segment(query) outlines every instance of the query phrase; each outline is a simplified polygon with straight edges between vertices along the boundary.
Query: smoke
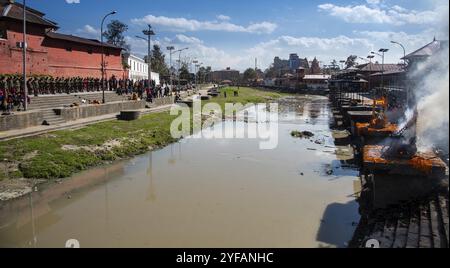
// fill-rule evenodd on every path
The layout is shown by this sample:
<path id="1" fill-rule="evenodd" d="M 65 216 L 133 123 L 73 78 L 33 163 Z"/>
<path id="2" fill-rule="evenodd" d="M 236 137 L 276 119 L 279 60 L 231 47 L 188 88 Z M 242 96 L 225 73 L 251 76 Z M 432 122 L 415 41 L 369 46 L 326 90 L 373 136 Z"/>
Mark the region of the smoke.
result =
<path id="1" fill-rule="evenodd" d="M 410 77 L 416 84 L 413 89 L 416 107 L 418 111 L 417 134 L 417 138 L 419 150 L 427 150 L 437 146 L 448 151 L 449 125 L 449 58 L 448 35 L 449 23 L 447 18 L 444 24 L 440 26 L 444 29 L 445 34 L 438 39 L 447 41 L 441 43 L 441 47 L 439 51 L 424 62 L 418 64 Z M 406 118 L 410 117 L 412 113 L 410 112 L 406 114 Z"/>

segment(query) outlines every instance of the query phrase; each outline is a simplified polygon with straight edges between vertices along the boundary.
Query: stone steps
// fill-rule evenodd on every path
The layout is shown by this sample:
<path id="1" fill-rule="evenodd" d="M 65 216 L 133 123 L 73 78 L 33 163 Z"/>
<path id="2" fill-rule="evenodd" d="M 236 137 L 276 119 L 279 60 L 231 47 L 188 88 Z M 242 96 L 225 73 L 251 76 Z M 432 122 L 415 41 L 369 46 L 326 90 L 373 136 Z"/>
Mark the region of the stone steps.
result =
<path id="1" fill-rule="evenodd" d="M 92 101 L 96 100 L 101 102 L 103 98 L 101 92 L 97 93 L 87 93 L 64 95 L 66 94 L 41 96 L 35 97 L 36 96 L 31 97 L 31 102 L 29 106 L 29 110 L 46 109 L 52 109 L 67 106 L 69 106 L 74 103 L 81 104 L 81 100 L 84 99 Z M 111 102 L 124 101 L 128 100 L 129 96 L 125 95 L 120 96 L 113 92 L 105 92 L 105 98 L 107 102 Z"/>
<path id="2" fill-rule="evenodd" d="M 43 120 L 47 122 L 50 125 L 56 125 L 58 124 L 65 123 L 65 120 L 61 117 L 57 115 L 56 114 L 52 109 L 48 109 L 50 110 L 43 110 L 42 112 L 43 116 Z"/>
<path id="3" fill-rule="evenodd" d="M 365 243 L 370 239 L 375 239 L 379 241 L 382 248 L 449 248 L 449 237 L 448 230 L 449 222 L 448 213 L 449 209 L 448 204 L 448 192 L 435 194 L 424 200 L 408 203 L 396 208 L 392 208 L 379 211 L 368 219 L 368 223 L 363 234 L 352 242 L 352 247 L 366 247 Z"/>

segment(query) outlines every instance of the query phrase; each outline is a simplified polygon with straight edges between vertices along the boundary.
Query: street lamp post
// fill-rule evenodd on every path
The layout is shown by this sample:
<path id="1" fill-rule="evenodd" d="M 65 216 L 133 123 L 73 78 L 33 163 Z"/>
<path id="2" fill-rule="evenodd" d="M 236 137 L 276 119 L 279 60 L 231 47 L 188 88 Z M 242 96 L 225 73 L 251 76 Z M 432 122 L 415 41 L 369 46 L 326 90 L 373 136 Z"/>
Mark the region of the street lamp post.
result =
<path id="1" fill-rule="evenodd" d="M 151 25 L 149 24 L 148 26 L 148 30 L 144 30 L 143 33 L 145 35 L 148 37 L 148 56 L 147 60 L 148 68 L 148 86 L 150 89 L 152 81 L 151 73 L 152 75 L 151 58 L 151 36 L 156 34 L 154 32 L 152 29 Z"/>
<path id="2" fill-rule="evenodd" d="M 400 43 L 395 41 L 391 41 L 392 44 L 396 44 L 400 46 L 403 50 L 403 61 L 404 69 L 405 71 L 407 66 L 406 57 L 406 50 L 404 45 Z M 408 106 L 409 104 L 410 99 L 409 95 L 409 91 L 406 86 L 405 90 L 406 92 L 406 102 Z"/>
<path id="3" fill-rule="evenodd" d="M 26 13 L 26 0 L 23 0 L 23 41 L 22 45 L 23 53 L 23 76 L 24 100 L 24 110 L 27 111 L 28 107 L 28 92 L 27 85 L 26 60 L 27 54 L 26 50 L 27 48 L 27 44 L 26 39 L 27 35 L 26 30 L 27 32 L 26 23 L 27 18 Z"/>
<path id="4" fill-rule="evenodd" d="M 193 60 L 192 62 L 194 65 L 194 71 L 195 85 L 195 89 L 198 90 L 197 77 L 197 64 L 200 62 L 197 60 Z"/>
<path id="5" fill-rule="evenodd" d="M 173 81 L 172 74 L 173 76 L 172 71 L 172 56 L 173 52 L 172 51 L 176 48 L 173 46 L 169 46 L 168 45 L 167 50 L 169 50 L 170 57 L 169 62 L 169 66 L 170 80 L 171 92 L 173 89 Z"/>
<path id="6" fill-rule="evenodd" d="M 180 78 L 181 72 L 180 74 L 181 66 L 181 52 L 185 50 L 186 50 L 190 49 L 187 47 L 176 51 L 173 52 L 175 53 L 179 53 L 179 57 L 178 62 L 179 66 L 178 71 L 178 87 L 179 89 L 181 84 L 180 83 L 181 76 Z"/>
<path id="7" fill-rule="evenodd" d="M 383 53 L 381 54 L 377 54 L 379 53 L 372 52 L 372 54 L 378 55 L 382 57 L 382 73 L 381 84 L 381 88 L 384 88 L 384 77 L 385 67 L 384 69 L 385 61 L 385 53 L 389 51 L 389 49 L 380 48 L 378 52 Z"/>
<path id="8" fill-rule="evenodd" d="M 403 55 L 404 55 L 403 59 L 404 63 L 404 68 L 406 68 L 406 50 L 404 46 L 405 45 L 403 45 L 400 43 L 395 41 L 391 41 L 392 44 L 396 44 L 400 46 L 403 50 Z"/>
<path id="9" fill-rule="evenodd" d="M 101 24 L 101 33 L 100 31 L 101 39 L 101 68 L 102 82 L 101 80 L 102 86 L 102 101 L 104 105 L 106 103 L 105 92 L 105 66 L 104 51 L 103 32 L 103 28 L 104 22 L 108 16 L 109 16 L 113 15 L 117 13 L 116 11 L 112 11 L 103 17 Z"/>
<path id="10" fill-rule="evenodd" d="M 372 66 L 372 61 L 374 57 L 374 55 L 368 55 L 367 57 L 369 60 L 370 61 L 369 66 L 369 75 L 368 79 L 369 85 L 369 90 L 371 90 L 371 82 Z"/>
<path id="11" fill-rule="evenodd" d="M 148 42 L 147 65 L 148 65 L 147 72 L 148 70 L 148 86 L 150 89 L 152 80 L 151 77 L 152 72 L 151 61 L 151 40 L 151 36 L 155 34 L 151 27 L 150 23 L 148 26 L 148 30 L 144 30 L 142 33 L 148 37 L 146 38 L 140 36 L 136 36 L 136 38 L 138 38 Z"/>

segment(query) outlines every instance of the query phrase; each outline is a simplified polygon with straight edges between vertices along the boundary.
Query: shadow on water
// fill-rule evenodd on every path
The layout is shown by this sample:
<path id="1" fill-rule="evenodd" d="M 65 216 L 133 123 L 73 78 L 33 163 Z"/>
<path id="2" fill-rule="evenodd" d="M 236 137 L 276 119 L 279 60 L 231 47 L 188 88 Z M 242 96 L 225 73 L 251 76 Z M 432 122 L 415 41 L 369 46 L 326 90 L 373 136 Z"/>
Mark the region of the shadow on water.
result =
<path id="1" fill-rule="evenodd" d="M 354 230 L 357 225 L 359 221 L 359 217 L 356 217 L 354 211 L 359 209 L 359 205 L 356 201 L 352 201 L 345 204 L 335 203 L 328 205 L 326 209 L 320 222 L 319 230 L 316 238 L 319 242 L 341 248 L 347 247 L 347 242 L 342 242 L 347 240 L 353 234 Z"/>

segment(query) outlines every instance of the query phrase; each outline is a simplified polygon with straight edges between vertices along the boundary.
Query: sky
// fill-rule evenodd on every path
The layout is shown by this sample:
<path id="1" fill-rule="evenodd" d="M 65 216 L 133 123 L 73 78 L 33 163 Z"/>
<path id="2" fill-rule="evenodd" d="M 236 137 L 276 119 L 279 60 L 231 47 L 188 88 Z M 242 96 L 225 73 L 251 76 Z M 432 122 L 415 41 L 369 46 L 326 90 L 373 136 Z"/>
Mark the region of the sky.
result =
<path id="1" fill-rule="evenodd" d="M 61 32 L 91 38 L 100 39 L 100 23 L 103 16 L 112 11 L 119 12 L 107 19 L 117 19 L 127 24 L 130 28 L 125 34 L 133 54 L 144 56 L 147 52 L 147 43 L 135 37 L 150 23 L 156 33 L 153 42 L 164 48 L 172 44 L 177 49 L 190 47 L 180 56 L 184 59 L 195 59 L 207 66 L 217 69 L 229 67 L 243 71 L 247 68 L 255 66 L 255 58 L 258 58 L 258 68 L 265 69 L 272 63 L 275 56 L 288 59 L 290 53 L 296 53 L 301 57 L 311 60 L 315 57 L 325 66 L 333 60 L 344 60 L 351 54 L 364 58 L 372 51 L 382 48 L 391 49 L 386 55 L 386 62 L 398 63 L 403 55 L 401 47 L 389 42 L 393 40 L 402 43 L 408 54 L 432 41 L 434 37 L 438 39 L 448 39 L 448 0 L 275 0 L 114 0 L 29 0 L 26 4 L 47 14 L 47 18 L 57 22 Z"/>

